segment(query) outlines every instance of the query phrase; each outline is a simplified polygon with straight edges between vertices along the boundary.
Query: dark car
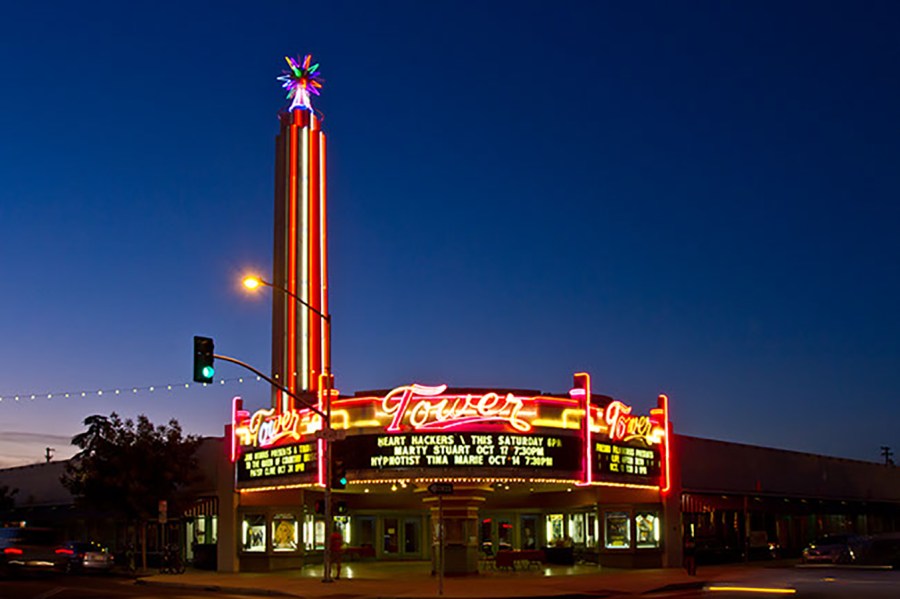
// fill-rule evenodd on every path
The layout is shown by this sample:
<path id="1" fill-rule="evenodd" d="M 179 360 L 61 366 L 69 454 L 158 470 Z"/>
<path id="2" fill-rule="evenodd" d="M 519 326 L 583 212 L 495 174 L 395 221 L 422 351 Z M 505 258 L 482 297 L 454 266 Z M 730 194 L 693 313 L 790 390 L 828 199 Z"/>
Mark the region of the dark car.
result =
<path id="1" fill-rule="evenodd" d="M 860 548 L 857 562 L 863 565 L 890 567 L 894 569 L 900 569 L 900 533 L 885 533 L 870 536 L 865 539 Z"/>
<path id="2" fill-rule="evenodd" d="M 844 564 L 856 562 L 864 538 L 856 535 L 841 534 L 826 535 L 812 542 L 803 550 L 801 559 L 804 564 Z"/>
<path id="3" fill-rule="evenodd" d="M 0 576 L 6 576 L 22 572 L 37 572 L 41 571 L 58 573 L 64 571 L 69 557 L 69 550 L 63 547 L 57 532 L 51 529 L 22 527 L 12 527 L 10 528 L 0 528 Z"/>
<path id="4" fill-rule="evenodd" d="M 105 573 L 110 572 L 114 564 L 114 559 L 107 547 L 99 543 L 87 541 L 69 541 L 63 547 L 71 552 L 66 563 L 66 571 L 70 573 L 90 572 Z"/>

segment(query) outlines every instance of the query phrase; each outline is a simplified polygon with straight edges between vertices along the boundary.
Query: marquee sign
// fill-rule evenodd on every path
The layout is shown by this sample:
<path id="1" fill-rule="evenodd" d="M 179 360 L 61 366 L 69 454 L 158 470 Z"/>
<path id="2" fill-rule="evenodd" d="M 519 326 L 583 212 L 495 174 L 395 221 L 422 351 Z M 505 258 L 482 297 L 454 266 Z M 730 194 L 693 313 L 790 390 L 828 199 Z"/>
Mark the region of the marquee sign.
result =
<path id="1" fill-rule="evenodd" d="M 293 475 L 315 474 L 318 469 L 318 442 L 306 442 L 296 443 L 263 449 L 253 450 L 243 453 L 236 463 L 236 477 L 239 482 L 247 482 L 264 480 Z"/>
<path id="2" fill-rule="evenodd" d="M 342 461 L 349 470 L 384 470 L 430 468 L 463 468 L 508 470 L 520 468 L 543 472 L 552 471 L 563 471 L 571 478 L 576 478 L 581 469 L 580 451 L 581 443 L 577 437 L 558 435 L 519 435 L 496 433 L 456 433 L 447 434 L 394 434 L 349 436 L 335 448 Z"/>
<path id="3" fill-rule="evenodd" d="M 569 396 L 546 396 L 535 393 L 487 390 L 451 390 L 445 385 L 430 386 L 413 383 L 375 394 L 333 399 L 331 426 L 347 436 L 332 446 L 336 457 L 350 474 L 350 482 L 437 477 L 466 478 L 527 478 L 584 484 L 624 484 L 668 490 L 668 398 L 660 396 L 657 407 L 642 415 L 625 402 L 591 394 L 589 374 L 578 373 Z M 322 428 L 321 418 L 309 409 L 243 411 L 237 398 L 234 411 L 233 461 L 238 463 L 238 483 L 271 477 L 315 475 L 325 471 L 319 461 L 321 442 L 315 436 Z M 309 481 L 322 484 L 321 476 L 306 476 Z"/>
<path id="4" fill-rule="evenodd" d="M 309 409 L 299 410 L 292 409 L 280 411 L 273 408 L 258 410 L 252 414 L 243 409 L 242 398 L 234 397 L 232 411 L 232 460 L 235 464 L 235 475 L 238 485 L 254 487 L 254 483 L 288 478 L 296 484 L 313 484 L 321 482 L 319 473 L 325 470 L 320 467 L 320 442 L 315 437 L 315 432 L 321 428 L 321 422 L 317 415 Z"/>

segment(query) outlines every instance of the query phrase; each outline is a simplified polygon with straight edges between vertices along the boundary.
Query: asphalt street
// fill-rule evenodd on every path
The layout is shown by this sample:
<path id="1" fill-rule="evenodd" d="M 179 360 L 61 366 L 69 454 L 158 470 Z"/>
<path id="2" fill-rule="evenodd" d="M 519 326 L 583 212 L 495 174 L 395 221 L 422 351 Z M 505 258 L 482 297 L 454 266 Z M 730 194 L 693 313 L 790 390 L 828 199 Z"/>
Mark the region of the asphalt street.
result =
<path id="1" fill-rule="evenodd" d="M 237 595 L 200 589 L 142 585 L 129 578 L 102 576 L 80 576 L 42 575 L 0 580 L 0 599 L 132 599 L 170 598 L 175 599 L 213 598 L 226 599 Z"/>

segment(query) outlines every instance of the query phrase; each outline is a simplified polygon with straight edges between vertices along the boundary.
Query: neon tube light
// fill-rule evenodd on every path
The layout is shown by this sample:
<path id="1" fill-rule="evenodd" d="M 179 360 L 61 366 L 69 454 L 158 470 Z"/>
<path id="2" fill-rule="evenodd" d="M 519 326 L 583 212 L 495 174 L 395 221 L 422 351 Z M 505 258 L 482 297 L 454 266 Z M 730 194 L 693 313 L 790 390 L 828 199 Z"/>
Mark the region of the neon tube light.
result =
<path id="1" fill-rule="evenodd" d="M 382 411 L 393 418 L 386 430 L 392 432 L 401 431 L 404 420 L 415 430 L 440 430 L 473 424 L 496 422 L 506 423 L 521 432 L 529 432 L 532 428 L 531 424 L 519 417 L 524 405 L 524 399 L 509 393 L 504 396 L 496 393 L 487 393 L 483 395 L 440 395 L 447 389 L 447 385 L 431 386 L 413 384 L 392 389 L 382 400 Z"/>

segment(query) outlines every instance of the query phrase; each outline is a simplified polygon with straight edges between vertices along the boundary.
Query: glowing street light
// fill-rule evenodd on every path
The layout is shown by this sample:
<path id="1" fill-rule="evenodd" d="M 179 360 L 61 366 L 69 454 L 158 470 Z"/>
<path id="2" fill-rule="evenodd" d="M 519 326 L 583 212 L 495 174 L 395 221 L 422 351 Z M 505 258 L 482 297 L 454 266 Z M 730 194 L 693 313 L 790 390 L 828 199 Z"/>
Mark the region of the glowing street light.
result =
<path id="1" fill-rule="evenodd" d="M 243 286 L 247 289 L 253 291 L 259 288 L 263 284 L 260 278 L 253 275 L 249 275 L 244 277 L 242 281 Z"/>

